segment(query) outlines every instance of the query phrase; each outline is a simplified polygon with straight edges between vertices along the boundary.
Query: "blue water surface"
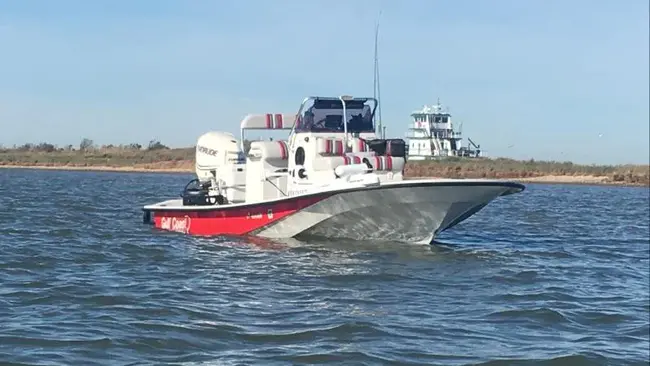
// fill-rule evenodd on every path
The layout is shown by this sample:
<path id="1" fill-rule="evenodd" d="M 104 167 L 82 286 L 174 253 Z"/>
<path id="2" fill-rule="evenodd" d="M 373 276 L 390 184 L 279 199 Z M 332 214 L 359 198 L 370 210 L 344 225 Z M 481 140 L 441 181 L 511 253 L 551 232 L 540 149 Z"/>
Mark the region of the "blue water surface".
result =
<path id="1" fill-rule="evenodd" d="M 501 198 L 467 221 L 442 235 L 440 243 L 430 246 L 383 243 L 270 241 L 239 238 L 200 238 L 156 231 L 141 223 L 141 205 L 177 196 L 190 175 L 76 172 L 0 169 L 0 361 L 11 364 L 110 365 L 180 364 L 195 365 L 304 364 L 399 365 L 647 365 L 649 361 L 650 276 L 649 189 L 638 188 L 560 185 L 529 185 L 522 194 Z"/>

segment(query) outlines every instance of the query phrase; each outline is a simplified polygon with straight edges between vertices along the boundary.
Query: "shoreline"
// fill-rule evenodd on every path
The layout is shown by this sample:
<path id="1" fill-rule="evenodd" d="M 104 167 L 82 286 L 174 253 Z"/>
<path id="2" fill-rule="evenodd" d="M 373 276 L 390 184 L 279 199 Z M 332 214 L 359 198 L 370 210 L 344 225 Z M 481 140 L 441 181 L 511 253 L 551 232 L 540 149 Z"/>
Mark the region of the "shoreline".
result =
<path id="1" fill-rule="evenodd" d="M 608 186 L 623 187 L 650 188 L 650 185 L 611 181 L 607 176 L 600 176 L 582 175 L 578 176 L 568 175 L 542 175 L 537 177 L 503 178 L 480 178 L 484 179 L 505 180 L 520 183 L 528 183 L 550 185 L 559 184 L 601 186 Z M 405 177 L 405 180 L 412 179 L 446 178 L 444 177 L 431 177 L 421 176 L 419 177 Z"/>
<path id="2" fill-rule="evenodd" d="M 0 164 L 0 169 L 18 169 L 41 170 L 72 171 L 99 172 L 134 173 L 177 174 L 194 174 L 194 169 L 186 167 L 171 168 L 139 166 L 84 166 L 62 165 L 20 165 Z M 549 175 L 551 174 L 533 177 L 509 178 L 497 178 L 500 180 L 505 180 L 523 183 L 550 184 L 568 184 L 585 185 L 608 186 L 631 187 L 645 187 L 650 188 L 650 185 L 644 184 L 637 184 L 626 182 L 616 182 L 605 176 L 581 175 Z M 438 178 L 448 178 L 437 176 L 412 176 L 414 177 L 405 176 L 404 180 Z"/>
<path id="3" fill-rule="evenodd" d="M 101 172 L 142 173 L 182 173 L 193 174 L 195 170 L 186 168 L 169 168 L 149 167 L 127 166 L 84 166 L 62 165 L 18 165 L 0 164 L 0 169 L 17 169 L 40 170 L 72 171 Z"/>

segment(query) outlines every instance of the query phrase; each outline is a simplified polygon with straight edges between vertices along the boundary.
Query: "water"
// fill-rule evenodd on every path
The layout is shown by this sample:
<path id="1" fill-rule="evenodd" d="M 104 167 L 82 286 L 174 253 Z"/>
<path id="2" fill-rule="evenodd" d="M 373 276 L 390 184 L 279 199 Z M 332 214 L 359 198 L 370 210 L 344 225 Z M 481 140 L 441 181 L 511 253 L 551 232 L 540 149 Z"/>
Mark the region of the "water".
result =
<path id="1" fill-rule="evenodd" d="M 199 238 L 156 232 L 141 223 L 141 205 L 177 195 L 191 176 L 179 175 L 0 170 L 0 361 L 12 363 L 81 365 L 190 364 L 355 364 L 455 365 L 474 364 L 501 365 L 642 365 L 649 361 L 649 190 L 642 188 L 530 185 L 524 193 L 496 201 L 479 214 L 442 236 L 437 246 L 374 245 L 370 243 L 247 241 L 243 239 Z"/>

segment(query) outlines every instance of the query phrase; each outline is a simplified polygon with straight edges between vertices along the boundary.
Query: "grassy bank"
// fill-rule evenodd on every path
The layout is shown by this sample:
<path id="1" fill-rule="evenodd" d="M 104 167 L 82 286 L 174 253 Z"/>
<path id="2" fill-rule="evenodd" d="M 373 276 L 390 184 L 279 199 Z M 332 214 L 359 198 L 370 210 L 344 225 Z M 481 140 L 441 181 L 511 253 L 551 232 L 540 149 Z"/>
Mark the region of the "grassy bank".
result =
<path id="1" fill-rule="evenodd" d="M 508 159 L 476 159 L 450 158 L 444 160 L 420 162 L 408 162 L 404 172 L 407 177 L 481 178 L 491 178 L 556 183 L 618 184 L 623 185 L 650 186 L 650 167 L 646 165 L 597 166 L 573 164 L 569 162 L 523 161 Z M 0 149 L 0 166 L 29 167 L 45 167 L 63 169 L 71 169 L 137 171 L 193 172 L 194 164 L 194 147 L 171 149 L 157 143 L 145 148 L 137 145 L 121 146 L 66 148 L 39 145 L 7 149 Z"/>
<path id="2" fill-rule="evenodd" d="M 582 165 L 569 162 L 539 161 L 532 160 L 522 161 L 502 158 L 494 159 L 480 158 L 482 159 L 451 158 L 439 161 L 415 162 L 411 161 L 407 164 L 405 176 L 460 178 L 483 178 L 510 179 L 526 181 L 547 182 L 588 183 L 650 186 L 650 165 Z"/>
<path id="3" fill-rule="evenodd" d="M 127 146 L 110 146 L 95 148 L 74 148 L 70 147 L 62 148 L 24 148 L 0 149 L 0 166 L 65 168 L 84 169 L 151 171 L 193 171 L 194 165 L 194 147 L 187 148 L 171 149 L 165 147 L 151 148 L 143 148 L 136 144 Z"/>

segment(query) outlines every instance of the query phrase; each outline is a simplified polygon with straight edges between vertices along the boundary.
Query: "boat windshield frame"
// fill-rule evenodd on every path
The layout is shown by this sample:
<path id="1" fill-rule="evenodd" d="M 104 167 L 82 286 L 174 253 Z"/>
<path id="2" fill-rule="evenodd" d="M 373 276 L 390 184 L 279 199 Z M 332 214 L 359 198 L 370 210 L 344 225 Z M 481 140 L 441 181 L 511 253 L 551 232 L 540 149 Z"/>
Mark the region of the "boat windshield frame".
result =
<path id="1" fill-rule="evenodd" d="M 332 97 L 319 97 L 311 96 L 304 99 L 300 107 L 291 130 L 290 136 L 296 133 L 343 133 L 347 136 L 348 133 L 356 134 L 363 133 L 376 133 L 375 115 L 378 105 L 377 99 L 370 97 L 358 97 L 356 98 L 348 96 Z M 315 114 L 314 112 L 320 110 L 338 110 L 338 113 L 315 117 L 319 120 L 314 120 Z M 359 114 L 348 115 L 351 110 L 359 111 Z M 311 106 L 308 107 L 309 102 L 312 102 Z M 333 108 L 326 108 L 329 106 Z"/>

